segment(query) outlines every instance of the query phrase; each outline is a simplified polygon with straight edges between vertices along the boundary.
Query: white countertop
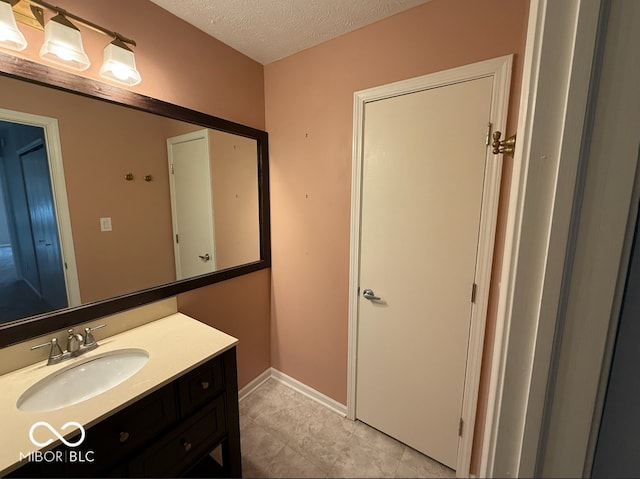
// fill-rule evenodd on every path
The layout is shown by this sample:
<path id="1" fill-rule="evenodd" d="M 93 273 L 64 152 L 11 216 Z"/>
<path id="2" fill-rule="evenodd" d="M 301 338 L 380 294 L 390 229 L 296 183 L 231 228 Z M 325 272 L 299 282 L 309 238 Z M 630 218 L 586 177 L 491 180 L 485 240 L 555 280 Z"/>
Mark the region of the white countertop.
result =
<path id="1" fill-rule="evenodd" d="M 237 339 L 180 313 L 178 313 L 98 341 L 99 347 L 78 357 L 48 367 L 45 361 L 0 376 L 0 477 L 19 467 L 20 453 L 27 454 L 38 449 L 29 439 L 29 430 L 37 421 L 45 421 L 58 430 L 61 426 L 70 421 L 76 421 L 86 428 L 122 409 L 140 398 L 161 387 L 186 372 L 229 349 L 237 343 Z M 16 404 L 20 396 L 30 387 L 42 379 L 77 362 L 115 350 L 126 348 L 137 348 L 147 350 L 149 359 L 142 369 L 120 384 L 92 398 L 71 406 L 48 412 L 25 412 L 17 409 Z M 66 436 L 73 434 L 74 430 L 70 428 L 64 431 Z"/>

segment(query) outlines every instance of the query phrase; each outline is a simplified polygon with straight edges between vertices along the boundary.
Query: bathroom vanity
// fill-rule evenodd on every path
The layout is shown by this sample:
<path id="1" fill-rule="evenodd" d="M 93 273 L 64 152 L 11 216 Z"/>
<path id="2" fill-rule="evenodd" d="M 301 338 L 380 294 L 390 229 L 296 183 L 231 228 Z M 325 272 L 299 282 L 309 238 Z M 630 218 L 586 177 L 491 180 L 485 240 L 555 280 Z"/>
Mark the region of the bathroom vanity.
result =
<path id="1" fill-rule="evenodd" d="M 9 392 L 0 399 L 1 419 L 5 426 L 0 434 L 3 446 L 0 456 L 0 472 L 10 477 L 241 477 L 241 467 L 235 338 L 178 313 L 98 341 L 102 346 L 82 357 L 52 366 L 39 363 L 0 377 L 0 389 Z M 36 412 L 19 410 L 17 406 L 23 393 L 39 381 L 73 367 L 73 360 L 86 362 L 113 352 L 134 347 L 147 351 L 150 358 L 140 371 L 120 384 L 94 397 L 60 409 Z M 64 424 L 71 421 L 84 425 L 85 436 L 82 442 L 79 428 L 64 430 Z M 33 441 L 41 443 L 57 438 L 53 428 L 65 436 L 38 450 Z M 39 421 L 47 422 L 53 429 L 44 426 L 32 427 Z M 220 453 L 217 461 L 209 453 L 215 449 Z M 28 459 L 19 460 L 28 452 L 32 453 Z"/>

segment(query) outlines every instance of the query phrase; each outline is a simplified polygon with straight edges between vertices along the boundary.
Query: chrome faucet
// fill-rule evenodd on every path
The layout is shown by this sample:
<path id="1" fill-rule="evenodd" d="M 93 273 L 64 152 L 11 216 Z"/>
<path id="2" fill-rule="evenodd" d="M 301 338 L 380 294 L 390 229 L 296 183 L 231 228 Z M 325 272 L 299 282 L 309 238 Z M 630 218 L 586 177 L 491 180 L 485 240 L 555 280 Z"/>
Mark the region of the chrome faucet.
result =
<path id="1" fill-rule="evenodd" d="M 73 329 L 68 329 L 67 348 L 67 352 L 71 353 L 72 355 L 80 350 L 82 344 L 84 340 L 82 334 L 78 334 L 74 333 Z"/>
<path id="2" fill-rule="evenodd" d="M 63 351 L 58 342 L 57 338 L 52 338 L 49 342 L 38 345 L 32 347 L 31 350 L 39 349 L 47 346 L 51 346 L 47 364 L 48 365 L 56 364 L 67 359 L 78 356 L 99 346 L 93 334 L 94 330 L 107 326 L 103 324 L 92 328 L 87 327 L 84 331 L 84 336 L 79 333 L 75 333 L 73 329 L 68 329 L 67 344 L 66 351 Z"/>

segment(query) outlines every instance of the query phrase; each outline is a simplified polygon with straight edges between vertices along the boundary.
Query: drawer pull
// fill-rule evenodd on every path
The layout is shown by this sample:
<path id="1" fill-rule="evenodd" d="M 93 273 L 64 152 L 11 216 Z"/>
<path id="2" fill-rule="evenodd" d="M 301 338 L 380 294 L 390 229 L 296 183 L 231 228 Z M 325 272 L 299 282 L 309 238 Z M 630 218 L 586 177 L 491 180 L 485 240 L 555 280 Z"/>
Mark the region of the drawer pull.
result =
<path id="1" fill-rule="evenodd" d="M 183 445 L 185 452 L 189 452 L 191 450 L 192 446 L 192 444 L 186 441 L 183 441 L 182 445 Z"/>
<path id="2" fill-rule="evenodd" d="M 126 442 L 129 438 L 130 436 L 128 432 L 120 432 L 119 439 L 120 442 L 122 443 Z"/>
<path id="3" fill-rule="evenodd" d="M 202 389 L 205 390 L 207 390 L 209 388 L 210 384 L 208 381 L 202 381 L 200 384 Z"/>

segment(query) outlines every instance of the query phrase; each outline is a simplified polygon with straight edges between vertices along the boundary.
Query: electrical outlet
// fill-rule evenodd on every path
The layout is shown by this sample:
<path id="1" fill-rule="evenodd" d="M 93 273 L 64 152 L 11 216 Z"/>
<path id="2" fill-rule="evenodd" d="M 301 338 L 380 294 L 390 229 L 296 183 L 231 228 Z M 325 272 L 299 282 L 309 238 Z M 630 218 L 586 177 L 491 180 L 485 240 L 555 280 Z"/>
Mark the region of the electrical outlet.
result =
<path id="1" fill-rule="evenodd" d="M 104 218 L 100 218 L 100 222 L 101 232 L 103 232 L 112 231 L 112 225 L 111 218 L 109 217 L 102 217 Z"/>

